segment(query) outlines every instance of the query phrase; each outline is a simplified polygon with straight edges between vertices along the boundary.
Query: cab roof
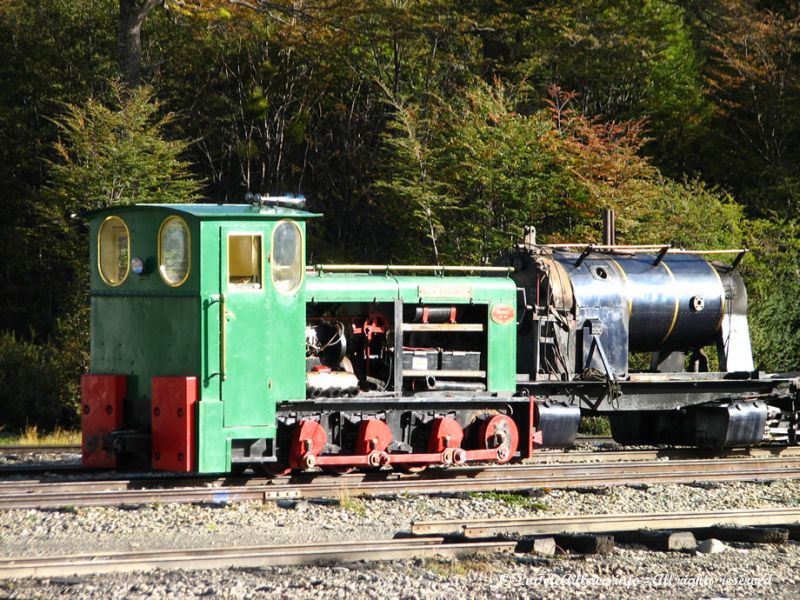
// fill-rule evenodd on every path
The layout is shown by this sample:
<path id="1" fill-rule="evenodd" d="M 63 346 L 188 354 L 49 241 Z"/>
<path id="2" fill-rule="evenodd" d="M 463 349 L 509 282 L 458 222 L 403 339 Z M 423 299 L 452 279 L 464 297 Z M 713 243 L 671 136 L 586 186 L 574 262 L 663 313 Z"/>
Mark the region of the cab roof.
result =
<path id="1" fill-rule="evenodd" d="M 203 219 L 234 219 L 273 220 L 277 218 L 289 218 L 302 220 L 322 216 L 319 214 L 281 206 L 256 206 L 248 204 L 139 204 L 115 206 L 97 209 L 83 213 L 84 218 L 90 218 L 109 213 L 121 214 L 133 211 L 154 209 L 171 211 Z"/>

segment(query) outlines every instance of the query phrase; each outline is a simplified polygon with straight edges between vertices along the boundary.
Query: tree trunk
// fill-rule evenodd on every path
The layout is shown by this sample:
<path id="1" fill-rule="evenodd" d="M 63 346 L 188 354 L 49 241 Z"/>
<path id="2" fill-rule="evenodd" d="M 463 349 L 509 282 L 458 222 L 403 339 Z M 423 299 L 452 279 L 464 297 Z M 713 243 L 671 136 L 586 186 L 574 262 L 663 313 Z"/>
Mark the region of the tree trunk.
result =
<path id="1" fill-rule="evenodd" d="M 163 0 L 120 0 L 120 10 L 118 28 L 118 57 L 119 67 L 125 84 L 131 88 L 136 87 L 141 83 L 141 64 L 142 58 L 141 27 L 147 15 L 154 7 L 163 4 Z"/>

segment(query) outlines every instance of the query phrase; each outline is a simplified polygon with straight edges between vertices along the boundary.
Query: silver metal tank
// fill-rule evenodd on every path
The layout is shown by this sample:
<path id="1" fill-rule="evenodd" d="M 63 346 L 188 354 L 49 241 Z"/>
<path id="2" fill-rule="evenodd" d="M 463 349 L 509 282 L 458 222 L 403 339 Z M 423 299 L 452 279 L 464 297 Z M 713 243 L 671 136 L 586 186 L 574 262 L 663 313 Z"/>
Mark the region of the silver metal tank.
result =
<path id="1" fill-rule="evenodd" d="M 521 348 L 521 373 L 529 372 L 532 378 L 541 373 L 570 378 L 591 368 L 612 376 L 627 376 L 629 352 L 654 352 L 654 365 L 671 356 L 668 366 L 660 370 L 683 370 L 683 353 L 697 350 L 716 343 L 719 350 L 721 370 L 753 370 L 746 313 L 747 301 L 746 291 L 738 272 L 730 266 L 706 261 L 702 256 L 665 247 L 653 252 L 586 249 L 582 252 L 535 246 L 521 249 L 506 259 L 515 269 L 513 277 L 524 292 L 526 313 L 521 324 L 520 343 L 533 345 L 531 352 Z"/>
<path id="2" fill-rule="evenodd" d="M 725 290 L 720 273 L 708 262 L 699 256 L 688 254 L 667 255 L 657 262 L 653 254 L 615 255 L 594 253 L 575 266 L 580 254 L 554 253 L 553 258 L 561 264 L 569 275 L 577 305 L 584 310 L 592 307 L 619 306 L 621 302 L 627 304 L 629 345 L 630 352 L 692 349 L 709 345 L 715 341 L 725 310 Z"/>

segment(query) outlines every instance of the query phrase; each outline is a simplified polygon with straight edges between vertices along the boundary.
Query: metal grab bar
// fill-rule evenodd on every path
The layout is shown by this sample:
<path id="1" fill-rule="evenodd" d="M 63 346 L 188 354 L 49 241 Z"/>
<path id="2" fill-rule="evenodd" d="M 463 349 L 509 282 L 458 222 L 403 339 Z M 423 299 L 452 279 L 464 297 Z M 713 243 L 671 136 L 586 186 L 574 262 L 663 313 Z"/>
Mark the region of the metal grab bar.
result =
<path id="1" fill-rule="evenodd" d="M 320 273 L 327 272 L 370 272 L 374 271 L 395 272 L 406 272 L 425 271 L 445 273 L 450 272 L 482 272 L 505 273 L 513 272 L 513 267 L 481 266 L 451 266 L 429 265 L 334 265 L 317 264 L 313 266 L 309 266 L 305 269 L 312 272 L 315 271 Z"/>

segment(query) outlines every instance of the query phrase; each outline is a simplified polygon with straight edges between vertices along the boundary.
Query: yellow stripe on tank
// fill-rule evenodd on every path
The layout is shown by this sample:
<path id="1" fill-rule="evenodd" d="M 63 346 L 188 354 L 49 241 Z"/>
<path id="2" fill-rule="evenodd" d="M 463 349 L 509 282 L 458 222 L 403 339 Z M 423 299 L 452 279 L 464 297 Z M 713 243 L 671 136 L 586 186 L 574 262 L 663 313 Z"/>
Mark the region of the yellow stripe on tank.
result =
<path id="1" fill-rule="evenodd" d="M 615 260 L 611 258 L 611 261 L 619 271 L 624 284 L 625 294 L 627 298 L 629 310 L 629 317 L 632 313 L 632 298 L 629 287 L 629 281 L 626 273 L 620 264 Z"/>
<path id="2" fill-rule="evenodd" d="M 720 317 L 716 327 L 717 331 L 721 326 L 724 318 L 725 312 L 725 287 L 718 272 L 710 262 L 704 260 L 716 277 L 720 285 L 721 290 L 720 297 Z"/>
<path id="3" fill-rule="evenodd" d="M 664 267 L 672 280 L 674 289 L 676 290 L 675 297 L 675 303 L 672 321 L 666 334 L 659 344 L 663 344 L 671 335 L 677 321 L 679 310 L 679 295 L 676 281 L 673 273 L 666 263 L 662 261 L 660 264 Z"/>

